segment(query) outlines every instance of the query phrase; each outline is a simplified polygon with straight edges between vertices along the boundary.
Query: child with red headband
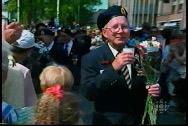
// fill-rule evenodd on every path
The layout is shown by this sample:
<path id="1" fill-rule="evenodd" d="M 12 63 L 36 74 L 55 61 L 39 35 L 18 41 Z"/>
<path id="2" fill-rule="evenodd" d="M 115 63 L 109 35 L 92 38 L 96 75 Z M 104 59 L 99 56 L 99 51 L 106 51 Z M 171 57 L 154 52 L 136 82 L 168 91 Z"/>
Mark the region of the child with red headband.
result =
<path id="1" fill-rule="evenodd" d="M 69 69 L 63 66 L 49 66 L 44 69 L 40 75 L 41 87 L 43 91 L 43 93 L 38 102 L 36 109 L 34 120 L 35 124 L 66 124 L 70 125 L 75 124 L 83 124 L 83 123 L 80 117 L 79 98 L 76 94 L 69 92 L 71 89 L 74 82 L 74 79 Z"/>

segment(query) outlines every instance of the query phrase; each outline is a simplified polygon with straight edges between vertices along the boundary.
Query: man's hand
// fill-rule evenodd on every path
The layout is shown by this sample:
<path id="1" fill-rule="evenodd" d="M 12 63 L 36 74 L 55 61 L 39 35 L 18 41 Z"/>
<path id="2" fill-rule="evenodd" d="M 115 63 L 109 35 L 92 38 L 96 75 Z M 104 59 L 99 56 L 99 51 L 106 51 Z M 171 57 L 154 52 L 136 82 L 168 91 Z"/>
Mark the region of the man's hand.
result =
<path id="1" fill-rule="evenodd" d="M 12 22 L 12 23 L 8 25 L 4 25 L 3 28 L 4 37 L 6 41 L 10 44 L 14 42 L 18 39 L 20 38 L 22 31 L 23 28 L 22 27 L 18 22 Z"/>
<path id="2" fill-rule="evenodd" d="M 154 97 L 158 97 L 160 94 L 160 85 L 158 84 L 155 84 L 151 85 L 147 85 L 146 88 L 148 90 L 148 94 Z"/>
<path id="3" fill-rule="evenodd" d="M 135 56 L 131 53 L 127 53 L 123 52 L 121 54 L 120 52 L 112 63 L 112 65 L 115 70 L 119 70 L 123 68 L 123 66 L 127 65 L 128 64 L 133 64 L 135 60 L 134 57 Z"/>

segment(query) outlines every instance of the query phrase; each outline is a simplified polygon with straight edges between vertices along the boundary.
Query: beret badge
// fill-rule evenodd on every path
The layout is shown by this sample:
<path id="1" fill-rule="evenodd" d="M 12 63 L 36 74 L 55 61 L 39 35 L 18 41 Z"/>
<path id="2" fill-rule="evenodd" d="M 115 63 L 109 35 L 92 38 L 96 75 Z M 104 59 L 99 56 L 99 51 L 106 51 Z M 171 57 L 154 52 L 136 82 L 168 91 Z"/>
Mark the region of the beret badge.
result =
<path id="1" fill-rule="evenodd" d="M 126 11 L 124 7 L 121 7 L 121 12 L 124 16 L 126 13 Z"/>

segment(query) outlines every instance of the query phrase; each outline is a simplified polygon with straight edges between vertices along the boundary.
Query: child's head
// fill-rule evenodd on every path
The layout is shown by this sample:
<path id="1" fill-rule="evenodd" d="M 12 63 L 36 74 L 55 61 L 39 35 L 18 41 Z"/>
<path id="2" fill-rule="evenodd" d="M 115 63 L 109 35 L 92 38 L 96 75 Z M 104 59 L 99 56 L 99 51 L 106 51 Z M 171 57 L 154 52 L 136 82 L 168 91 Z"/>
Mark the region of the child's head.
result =
<path id="1" fill-rule="evenodd" d="M 80 117 L 80 111 L 79 100 L 80 100 L 78 96 L 74 94 L 69 92 L 65 92 L 62 90 L 60 85 L 56 85 L 46 89 L 43 94 L 39 100 L 36 108 L 35 119 L 35 123 L 38 124 L 69 124 L 69 125 L 77 123 Z"/>
<path id="2" fill-rule="evenodd" d="M 67 67 L 63 66 L 49 66 L 45 68 L 41 73 L 39 79 L 40 77 L 40 84 L 43 91 L 47 88 L 54 85 L 58 84 L 62 86 L 64 91 L 70 91 L 73 85 L 74 81 L 74 79 L 72 73 Z"/>

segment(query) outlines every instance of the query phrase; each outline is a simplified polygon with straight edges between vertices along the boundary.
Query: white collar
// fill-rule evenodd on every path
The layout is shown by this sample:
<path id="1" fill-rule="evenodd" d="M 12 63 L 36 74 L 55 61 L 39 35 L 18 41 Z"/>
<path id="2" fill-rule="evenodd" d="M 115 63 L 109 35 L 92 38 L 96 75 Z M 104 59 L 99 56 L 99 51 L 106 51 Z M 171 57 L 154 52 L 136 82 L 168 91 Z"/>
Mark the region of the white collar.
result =
<path id="1" fill-rule="evenodd" d="M 115 58 L 116 56 L 118 53 L 119 52 L 115 49 L 108 43 L 108 45 L 114 56 Z"/>
<path id="2" fill-rule="evenodd" d="M 114 56 L 115 58 L 116 56 L 118 53 L 119 52 L 115 49 L 108 43 L 108 45 Z M 132 72 L 131 69 L 131 64 L 127 64 L 127 65 L 129 72 L 131 78 L 132 78 L 131 73 Z M 127 48 L 127 46 L 124 47 Z"/>
<path id="3" fill-rule="evenodd" d="M 119 52 L 115 49 L 108 43 L 108 45 L 114 56 L 115 58 L 116 56 L 118 53 Z M 127 48 L 126 44 L 124 48 Z"/>

